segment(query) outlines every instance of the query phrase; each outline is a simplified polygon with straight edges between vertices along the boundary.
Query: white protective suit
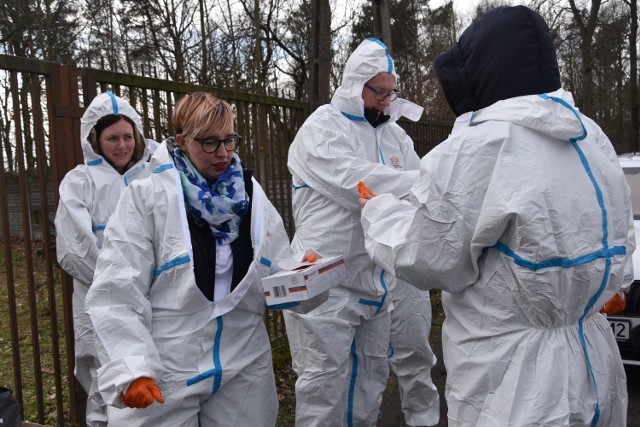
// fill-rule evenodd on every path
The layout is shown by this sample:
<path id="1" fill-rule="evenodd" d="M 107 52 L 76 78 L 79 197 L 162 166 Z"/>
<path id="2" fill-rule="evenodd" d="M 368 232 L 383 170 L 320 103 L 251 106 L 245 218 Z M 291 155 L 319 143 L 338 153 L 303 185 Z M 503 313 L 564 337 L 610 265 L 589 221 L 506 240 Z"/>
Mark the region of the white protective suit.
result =
<path id="1" fill-rule="evenodd" d="M 96 373 L 99 364 L 96 354 L 93 329 L 89 317 L 85 312 L 85 298 L 92 281 L 96 262 L 103 240 L 103 232 L 120 196 L 129 182 L 149 175 L 146 160 L 157 145 L 155 141 L 145 140 L 145 150 L 141 160 L 121 175 L 107 162 L 105 158 L 94 151 L 88 139 L 91 130 L 101 117 L 112 114 L 121 114 L 131 118 L 140 133 L 143 128 L 140 116 L 127 101 L 115 96 L 110 92 L 106 92 L 96 97 L 87 108 L 81 120 L 81 141 L 85 164 L 79 165 L 66 174 L 59 187 L 60 198 L 55 219 L 57 259 L 61 267 L 73 277 L 74 288 L 72 300 L 75 342 L 75 376 L 88 394 L 86 414 L 88 426 L 106 425 L 106 406 L 97 392 Z"/>
<path id="2" fill-rule="evenodd" d="M 396 278 L 396 282 L 390 293 L 394 308 L 390 312 L 390 339 L 388 360 L 391 368 L 397 377 L 400 391 L 401 408 L 404 415 L 404 421 L 409 426 L 434 426 L 438 424 L 440 416 L 440 399 L 438 391 L 433 383 L 430 370 L 435 366 L 437 359 L 429 344 L 429 337 L 431 329 L 432 311 L 430 296 L 428 291 L 418 289 L 411 285 Z"/>
<path id="3" fill-rule="evenodd" d="M 597 311 L 624 284 L 632 280 L 630 256 L 635 247 L 629 190 L 611 143 L 594 122 L 576 111 L 571 94 L 561 89 L 547 95 L 530 95 L 507 99 L 459 117 L 449 138 L 425 156 L 421 164 L 421 178 L 411 190 L 410 203 L 389 195 L 380 195 L 367 203 L 362 215 L 368 253 L 387 270 L 421 289 L 441 288 L 446 318 L 443 327 L 443 349 L 447 375 L 448 426 L 625 426 L 627 401 L 625 373 L 608 321 Z"/>
<path id="4" fill-rule="evenodd" d="M 108 225 L 104 247 L 99 258 L 93 285 L 87 297 L 87 310 L 108 356 L 98 374 L 100 391 L 107 404 L 123 407 L 121 395 L 135 378 L 148 377 L 155 379 L 165 398 L 165 404 L 154 403 L 145 409 L 122 409 L 114 419 L 110 409 L 109 416 L 113 426 L 275 426 L 278 406 L 269 337 L 263 320 L 265 300 L 260 279 L 276 271 L 277 260 L 291 256 L 289 242 L 280 216 L 269 201 L 258 183 L 254 180 L 251 201 L 251 236 L 254 258 L 244 278 L 224 299 L 214 302 L 207 299 L 197 286 L 193 268 L 193 255 L 181 182 L 165 141 L 150 160 L 151 178 L 133 183 L 125 192 Z"/>
<path id="5" fill-rule="evenodd" d="M 346 63 L 341 85 L 333 96 L 331 104 L 321 106 L 305 122 L 298 132 L 289 150 L 288 167 L 293 177 L 293 212 L 296 230 L 292 243 L 294 253 L 311 247 L 326 256 L 343 255 L 348 277 L 346 282 L 330 290 L 328 301 L 306 315 L 284 312 L 294 369 L 298 375 L 296 386 L 296 426 L 375 426 L 379 413 L 379 407 L 388 376 L 387 352 L 389 345 L 389 287 L 395 280 L 373 262 L 365 251 L 358 199 L 357 184 L 361 180 L 376 193 L 388 192 L 401 196 L 407 195 L 411 186 L 418 178 L 419 159 L 414 151 L 412 141 L 395 121 L 403 115 L 417 121 L 422 113 L 422 108 L 406 100 L 398 99 L 384 112 L 391 118 L 375 128 L 364 118 L 363 85 L 380 72 L 388 72 L 397 78 L 392 60 L 383 44 L 374 38 L 362 42 Z"/>

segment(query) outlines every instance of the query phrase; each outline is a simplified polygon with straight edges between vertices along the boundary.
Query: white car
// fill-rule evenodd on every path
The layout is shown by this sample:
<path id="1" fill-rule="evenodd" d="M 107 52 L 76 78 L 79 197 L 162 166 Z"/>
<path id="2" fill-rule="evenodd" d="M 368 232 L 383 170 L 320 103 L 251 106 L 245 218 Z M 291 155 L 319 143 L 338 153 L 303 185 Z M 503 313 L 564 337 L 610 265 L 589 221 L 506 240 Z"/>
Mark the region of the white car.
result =
<path id="1" fill-rule="evenodd" d="M 625 310 L 620 313 L 607 316 L 618 345 L 624 363 L 630 365 L 640 365 L 640 247 L 633 252 L 634 280 L 627 294 L 627 301 Z M 637 244 L 640 244 L 640 154 L 624 154 L 619 156 L 620 163 L 623 169 L 631 190 L 632 206 Z"/>

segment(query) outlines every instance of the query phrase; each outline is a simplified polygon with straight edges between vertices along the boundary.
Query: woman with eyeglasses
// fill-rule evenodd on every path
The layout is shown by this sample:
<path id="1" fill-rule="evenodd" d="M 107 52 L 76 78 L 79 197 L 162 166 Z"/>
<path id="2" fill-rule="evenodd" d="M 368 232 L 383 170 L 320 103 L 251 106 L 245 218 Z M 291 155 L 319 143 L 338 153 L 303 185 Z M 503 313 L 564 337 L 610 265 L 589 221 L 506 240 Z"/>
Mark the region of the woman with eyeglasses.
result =
<path id="1" fill-rule="evenodd" d="M 93 286 L 87 297 L 87 308 L 108 358 L 99 372 L 99 388 L 106 403 L 126 409 L 115 411 L 109 423 L 115 426 L 275 426 L 278 406 L 269 338 L 262 317 L 266 305 L 260 279 L 273 273 L 280 258 L 291 256 L 288 239 L 281 218 L 249 171 L 244 169 L 237 153 L 241 138 L 235 133 L 234 115 L 229 104 L 207 93 L 191 93 L 177 103 L 172 119 L 176 134 L 162 143 L 151 159 L 151 177 L 133 185 L 124 193 L 108 227 Z"/>

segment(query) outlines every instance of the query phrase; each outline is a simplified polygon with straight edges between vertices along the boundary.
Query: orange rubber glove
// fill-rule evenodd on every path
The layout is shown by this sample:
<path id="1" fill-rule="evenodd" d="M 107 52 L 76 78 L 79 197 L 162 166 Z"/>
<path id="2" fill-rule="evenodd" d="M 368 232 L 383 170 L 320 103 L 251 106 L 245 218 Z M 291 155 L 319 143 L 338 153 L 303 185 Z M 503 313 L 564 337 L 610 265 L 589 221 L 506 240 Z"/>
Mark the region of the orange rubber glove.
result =
<path id="1" fill-rule="evenodd" d="M 130 408 L 145 408 L 150 405 L 156 400 L 160 403 L 164 403 L 164 399 L 160 390 L 156 383 L 152 378 L 144 377 L 140 377 L 133 381 L 129 387 L 126 393 L 122 393 L 121 396 L 123 403 Z"/>
<path id="2" fill-rule="evenodd" d="M 376 194 L 371 191 L 362 181 L 359 181 L 357 185 L 357 189 L 361 198 L 366 199 L 370 199 L 376 196 Z"/>
<path id="3" fill-rule="evenodd" d="M 600 312 L 606 314 L 614 314 L 622 312 L 626 306 L 626 296 L 624 292 L 618 292 L 604 305 Z"/>

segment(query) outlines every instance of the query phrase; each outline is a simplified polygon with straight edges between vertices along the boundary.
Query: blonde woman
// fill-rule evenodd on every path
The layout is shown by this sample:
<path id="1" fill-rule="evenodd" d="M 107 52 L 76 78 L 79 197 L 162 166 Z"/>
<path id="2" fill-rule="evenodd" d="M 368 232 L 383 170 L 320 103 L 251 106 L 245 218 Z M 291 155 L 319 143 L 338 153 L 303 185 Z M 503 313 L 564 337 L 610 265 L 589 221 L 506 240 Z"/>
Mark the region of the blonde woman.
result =
<path id="1" fill-rule="evenodd" d="M 109 225 L 93 286 L 87 298 L 88 311 L 109 357 L 99 372 L 99 386 L 106 403 L 126 408 L 109 421 L 118 426 L 275 426 L 278 406 L 269 338 L 262 317 L 266 305 L 260 279 L 273 273 L 280 258 L 290 256 L 289 242 L 281 218 L 249 171 L 244 169 L 236 151 L 242 139 L 235 133 L 234 115 L 229 104 L 206 93 L 192 93 L 180 99 L 172 116 L 176 135 L 164 141 L 151 159 L 152 177 L 132 185 L 123 195 Z"/>

